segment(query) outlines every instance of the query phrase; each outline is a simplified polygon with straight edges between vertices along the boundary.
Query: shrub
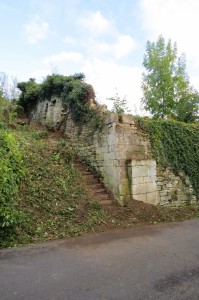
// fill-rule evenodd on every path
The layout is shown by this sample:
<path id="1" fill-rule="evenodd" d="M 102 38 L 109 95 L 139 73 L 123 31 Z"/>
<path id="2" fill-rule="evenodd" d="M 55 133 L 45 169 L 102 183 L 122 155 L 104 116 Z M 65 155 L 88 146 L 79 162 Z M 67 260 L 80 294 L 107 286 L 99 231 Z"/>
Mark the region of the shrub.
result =
<path id="1" fill-rule="evenodd" d="M 24 174 L 22 158 L 14 138 L 10 133 L 0 128 L 0 234 L 0 240 L 6 233 L 14 230 L 18 222 L 19 214 L 15 208 L 14 197 L 18 190 L 18 186 Z"/>

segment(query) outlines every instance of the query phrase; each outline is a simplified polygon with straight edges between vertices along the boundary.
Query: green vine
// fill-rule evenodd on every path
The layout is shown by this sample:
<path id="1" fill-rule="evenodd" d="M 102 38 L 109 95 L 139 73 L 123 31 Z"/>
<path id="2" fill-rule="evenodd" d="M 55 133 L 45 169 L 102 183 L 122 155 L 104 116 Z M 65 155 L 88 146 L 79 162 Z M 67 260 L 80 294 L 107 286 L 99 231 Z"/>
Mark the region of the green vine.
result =
<path id="1" fill-rule="evenodd" d="M 70 111 L 73 121 L 78 124 L 82 125 L 87 123 L 92 124 L 93 129 L 101 129 L 103 121 L 102 120 L 103 118 L 99 111 L 99 106 L 95 99 L 95 93 L 92 86 L 83 81 L 85 77 L 83 73 L 78 73 L 72 76 L 66 76 L 55 74 L 47 76 L 43 83 L 37 84 L 32 78 L 27 82 L 18 83 L 18 87 L 22 92 L 19 99 L 19 104 L 23 106 L 26 112 L 28 113 L 37 105 L 38 101 L 50 100 L 54 95 L 60 98 L 66 111 Z M 91 104 L 89 101 L 92 101 L 92 106 Z"/>
<path id="2" fill-rule="evenodd" d="M 165 167 L 170 167 L 176 175 L 182 171 L 188 176 L 192 184 L 195 194 L 198 195 L 199 193 L 199 124 L 188 124 L 175 121 L 167 120 L 156 120 L 140 118 L 138 121 L 139 124 L 142 129 L 149 133 L 149 136 L 152 147 L 152 151 L 153 155 L 157 162 L 159 164 Z"/>

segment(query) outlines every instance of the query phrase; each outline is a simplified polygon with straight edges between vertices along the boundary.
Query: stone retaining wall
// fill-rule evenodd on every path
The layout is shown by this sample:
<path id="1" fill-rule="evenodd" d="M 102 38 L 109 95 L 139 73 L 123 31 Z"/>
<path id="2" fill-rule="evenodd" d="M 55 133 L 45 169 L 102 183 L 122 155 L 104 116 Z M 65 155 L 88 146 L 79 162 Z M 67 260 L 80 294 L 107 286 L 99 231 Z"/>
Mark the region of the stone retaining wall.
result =
<path id="1" fill-rule="evenodd" d="M 196 198 L 193 194 L 193 190 L 188 178 L 183 173 L 179 176 L 175 176 L 170 169 L 164 169 L 156 165 L 151 153 L 151 146 L 149 140 L 148 135 L 136 126 L 132 116 L 125 114 L 119 122 L 117 115 L 109 115 L 105 122 L 104 129 L 100 132 L 93 132 L 93 130 L 89 125 L 79 126 L 74 123 L 70 115 L 65 118 L 63 106 L 60 99 L 53 98 L 51 101 L 44 101 L 39 103 L 37 107 L 32 113 L 32 120 L 37 121 L 48 126 L 55 126 L 62 122 L 61 130 L 63 131 L 65 136 L 73 145 L 81 158 L 85 160 L 101 177 L 107 188 L 112 192 L 119 203 L 123 204 L 133 198 L 138 200 L 156 205 L 179 205 L 196 202 Z"/>
<path id="2" fill-rule="evenodd" d="M 158 199 L 158 203 L 163 206 L 178 206 L 182 205 L 193 204 L 197 202 L 197 198 L 196 197 L 193 193 L 193 189 L 189 179 L 186 175 L 182 172 L 177 176 L 173 173 L 171 169 L 158 166 L 157 169 L 157 185 Z"/>

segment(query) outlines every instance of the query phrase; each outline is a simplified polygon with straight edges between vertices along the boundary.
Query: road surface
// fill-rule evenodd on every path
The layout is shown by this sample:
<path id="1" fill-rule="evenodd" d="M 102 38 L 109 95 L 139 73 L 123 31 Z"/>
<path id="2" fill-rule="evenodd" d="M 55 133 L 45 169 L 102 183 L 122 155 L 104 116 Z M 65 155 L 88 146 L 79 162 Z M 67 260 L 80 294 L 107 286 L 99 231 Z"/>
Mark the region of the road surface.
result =
<path id="1" fill-rule="evenodd" d="M 116 299 L 120 300 L 131 299 L 135 300 L 186 299 L 199 299 L 199 218 L 179 223 L 148 226 L 97 234 L 45 243 L 34 246 L 15 249 L 6 249 L 0 250 L 0 300 L 6 300 L 79 300 Z"/>

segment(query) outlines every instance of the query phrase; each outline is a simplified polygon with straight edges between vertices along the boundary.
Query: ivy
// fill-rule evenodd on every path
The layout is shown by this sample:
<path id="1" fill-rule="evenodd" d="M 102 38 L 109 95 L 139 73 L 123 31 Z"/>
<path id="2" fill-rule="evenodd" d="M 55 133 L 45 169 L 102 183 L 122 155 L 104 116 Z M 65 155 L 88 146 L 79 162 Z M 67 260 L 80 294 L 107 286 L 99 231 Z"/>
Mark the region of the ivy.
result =
<path id="1" fill-rule="evenodd" d="M 102 125 L 102 117 L 98 111 L 99 106 L 95 99 L 95 93 L 92 86 L 83 81 L 85 77 L 83 73 L 77 73 L 72 76 L 66 76 L 57 74 L 49 75 L 46 78 L 41 84 L 37 84 L 32 78 L 26 83 L 23 82 L 18 84 L 18 87 L 22 92 L 19 99 L 19 104 L 24 107 L 25 111 L 29 113 L 33 108 L 37 105 L 38 101 L 50 100 L 54 96 L 58 97 L 62 100 L 63 106 L 66 111 L 70 111 L 73 121 L 77 124 L 82 125 L 88 123 L 92 124 L 93 128 L 100 128 Z M 94 108 L 89 104 L 92 98 Z"/>
<path id="2" fill-rule="evenodd" d="M 195 194 L 198 195 L 199 193 L 199 124 L 188 124 L 180 122 L 169 120 L 157 120 L 140 118 L 138 122 L 142 129 L 149 133 L 149 136 L 152 147 L 152 153 L 154 158 L 156 159 L 157 163 L 165 167 L 170 167 L 176 175 L 182 171 L 188 176 L 192 184 Z"/>

